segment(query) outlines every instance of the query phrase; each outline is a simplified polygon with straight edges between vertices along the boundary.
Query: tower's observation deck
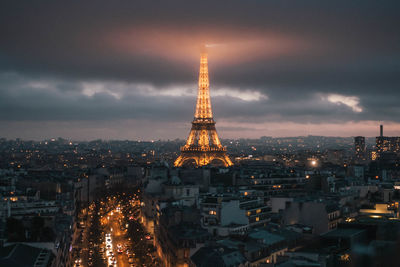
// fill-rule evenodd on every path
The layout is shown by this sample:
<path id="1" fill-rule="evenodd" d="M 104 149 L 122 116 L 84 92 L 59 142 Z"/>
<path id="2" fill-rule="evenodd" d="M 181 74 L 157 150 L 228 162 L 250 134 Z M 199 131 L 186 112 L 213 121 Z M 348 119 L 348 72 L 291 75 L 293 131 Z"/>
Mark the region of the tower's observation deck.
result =
<path id="1" fill-rule="evenodd" d="M 200 65 L 197 100 L 195 114 L 194 118 L 192 122 L 192 127 L 186 143 L 181 149 L 181 155 L 176 160 L 174 164 L 176 166 L 181 166 L 190 161 L 195 161 L 196 165 L 199 166 L 207 165 L 215 161 L 220 161 L 225 166 L 233 165 L 226 153 L 226 148 L 221 145 L 215 126 L 215 122 L 213 118 L 210 95 L 209 86 L 208 63 L 207 53 L 204 50 L 201 54 Z"/>

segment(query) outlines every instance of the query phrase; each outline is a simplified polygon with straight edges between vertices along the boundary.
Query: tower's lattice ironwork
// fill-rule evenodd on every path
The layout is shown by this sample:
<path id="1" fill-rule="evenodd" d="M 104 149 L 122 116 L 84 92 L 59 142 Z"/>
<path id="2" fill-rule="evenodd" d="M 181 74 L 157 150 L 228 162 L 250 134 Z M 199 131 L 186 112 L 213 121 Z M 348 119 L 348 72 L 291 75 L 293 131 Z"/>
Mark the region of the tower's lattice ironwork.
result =
<path id="1" fill-rule="evenodd" d="M 215 161 L 222 163 L 225 166 L 229 166 L 233 165 L 226 153 L 226 147 L 222 146 L 219 139 L 215 126 L 215 122 L 213 118 L 210 96 L 209 89 L 208 62 L 207 54 L 204 50 L 201 54 L 200 63 L 200 67 L 196 108 L 191 130 L 185 145 L 181 149 L 181 154 L 175 161 L 174 165 L 179 167 L 183 165 L 187 162 L 194 161 L 197 166 L 207 165 Z"/>

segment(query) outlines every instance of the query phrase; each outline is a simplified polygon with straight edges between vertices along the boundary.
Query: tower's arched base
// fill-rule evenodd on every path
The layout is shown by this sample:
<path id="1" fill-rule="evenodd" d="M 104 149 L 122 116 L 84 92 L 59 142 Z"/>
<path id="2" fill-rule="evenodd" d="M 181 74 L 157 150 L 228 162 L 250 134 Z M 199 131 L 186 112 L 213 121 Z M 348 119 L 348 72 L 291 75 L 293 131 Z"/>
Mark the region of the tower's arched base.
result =
<path id="1" fill-rule="evenodd" d="M 185 166 L 186 164 L 187 163 L 195 161 L 197 166 L 203 166 L 207 165 L 212 164 L 213 161 L 219 161 L 221 162 L 223 166 L 228 167 L 232 165 L 233 165 L 232 161 L 230 160 L 225 151 L 206 152 L 198 151 L 185 151 L 183 150 L 180 155 L 176 160 L 173 165 L 177 167 Z"/>

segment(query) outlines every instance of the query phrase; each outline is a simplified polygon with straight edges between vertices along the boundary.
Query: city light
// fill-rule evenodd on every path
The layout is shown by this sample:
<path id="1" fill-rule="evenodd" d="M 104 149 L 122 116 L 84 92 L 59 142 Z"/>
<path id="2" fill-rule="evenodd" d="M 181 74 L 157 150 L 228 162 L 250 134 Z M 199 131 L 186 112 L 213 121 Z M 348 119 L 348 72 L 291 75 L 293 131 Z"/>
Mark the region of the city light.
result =
<path id="1" fill-rule="evenodd" d="M 298 1 L 146 1 L 51 2 L 37 1 L 24 5 L 17 1 L 3 1 L 0 11 L 0 227 L 0 266 L 102 267 L 309 266 L 373 266 L 398 267 L 400 249 L 400 80 L 399 57 L 400 1 L 309 1 L 305 4 Z"/>

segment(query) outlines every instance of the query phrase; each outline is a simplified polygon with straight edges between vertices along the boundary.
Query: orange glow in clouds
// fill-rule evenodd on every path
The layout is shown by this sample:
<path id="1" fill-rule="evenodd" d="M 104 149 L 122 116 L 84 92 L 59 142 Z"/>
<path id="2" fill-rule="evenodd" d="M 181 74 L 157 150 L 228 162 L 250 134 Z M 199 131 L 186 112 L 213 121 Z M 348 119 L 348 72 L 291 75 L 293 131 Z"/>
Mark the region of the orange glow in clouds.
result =
<path id="1" fill-rule="evenodd" d="M 131 28 L 123 29 L 118 32 L 114 32 L 109 35 L 106 40 L 115 50 L 128 55 L 135 55 L 164 58 L 169 61 L 174 61 L 188 63 L 196 62 L 196 55 L 198 55 L 200 44 L 207 44 L 209 54 L 217 64 L 224 64 L 241 63 L 258 58 L 273 58 L 288 54 L 296 53 L 310 47 L 303 40 L 274 33 L 269 34 L 254 32 L 248 30 L 240 32 L 225 29 L 215 30 L 201 30 L 189 31 L 192 29 L 178 31 L 169 29 L 165 27 L 155 27 L 151 28 Z"/>

